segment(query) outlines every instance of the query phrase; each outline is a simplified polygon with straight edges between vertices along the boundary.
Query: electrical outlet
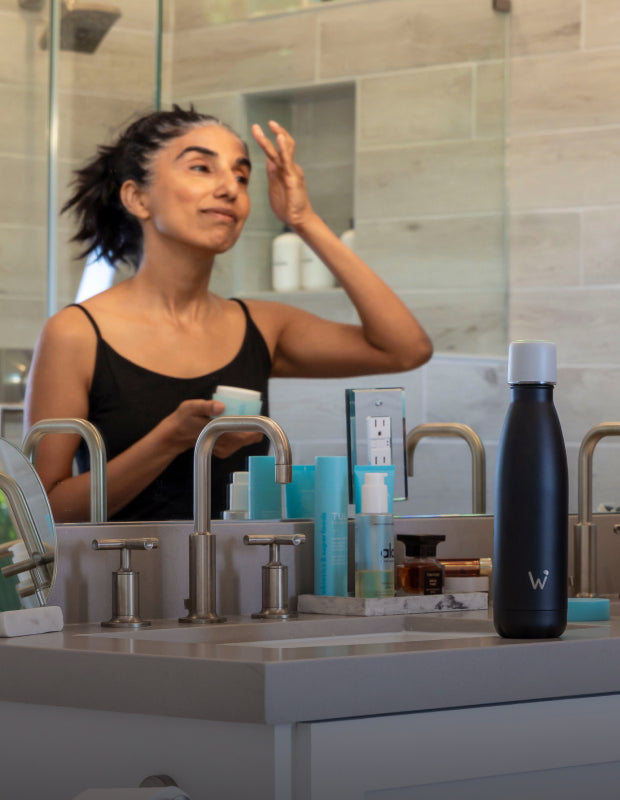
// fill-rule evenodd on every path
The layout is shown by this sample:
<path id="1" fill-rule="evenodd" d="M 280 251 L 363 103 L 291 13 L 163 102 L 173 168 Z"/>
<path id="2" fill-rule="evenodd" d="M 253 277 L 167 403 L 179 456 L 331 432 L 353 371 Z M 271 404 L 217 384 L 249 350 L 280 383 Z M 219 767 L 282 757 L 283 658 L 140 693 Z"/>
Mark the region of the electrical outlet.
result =
<path id="1" fill-rule="evenodd" d="M 372 465 L 392 465 L 391 427 L 391 418 L 388 416 L 368 416 L 366 419 L 368 443 L 368 463 Z"/>
<path id="2" fill-rule="evenodd" d="M 362 389 L 347 389 L 346 393 L 350 502 L 354 502 L 354 478 L 353 467 L 359 465 L 394 465 L 395 469 L 394 500 L 407 500 L 406 437 L 404 408 L 405 404 L 404 389 L 400 387 L 392 388 Z"/>

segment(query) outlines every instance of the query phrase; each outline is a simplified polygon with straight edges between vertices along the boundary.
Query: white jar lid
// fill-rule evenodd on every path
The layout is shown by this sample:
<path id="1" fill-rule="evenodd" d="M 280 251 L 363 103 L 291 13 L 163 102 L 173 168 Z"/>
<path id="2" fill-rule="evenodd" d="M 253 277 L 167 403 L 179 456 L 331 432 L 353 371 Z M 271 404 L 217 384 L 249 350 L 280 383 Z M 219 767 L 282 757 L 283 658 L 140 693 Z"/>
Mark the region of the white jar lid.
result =
<path id="1" fill-rule="evenodd" d="M 261 399 L 261 392 L 244 388 L 224 385 L 218 385 L 215 390 L 215 394 L 233 399 L 234 398 L 247 400 L 252 399 Z"/>
<path id="2" fill-rule="evenodd" d="M 507 380 L 509 384 L 530 383 L 540 383 L 555 384 L 557 380 L 557 366 L 556 345 L 548 341 L 531 341 L 523 340 L 510 343 L 508 361 L 508 376 Z"/>

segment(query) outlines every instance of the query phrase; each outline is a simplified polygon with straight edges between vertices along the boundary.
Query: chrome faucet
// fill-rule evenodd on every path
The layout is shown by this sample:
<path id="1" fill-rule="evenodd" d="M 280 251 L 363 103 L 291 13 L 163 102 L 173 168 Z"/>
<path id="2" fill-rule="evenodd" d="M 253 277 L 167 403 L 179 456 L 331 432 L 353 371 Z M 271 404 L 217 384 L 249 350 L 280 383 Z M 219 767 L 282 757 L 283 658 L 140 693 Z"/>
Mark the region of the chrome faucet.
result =
<path id="1" fill-rule="evenodd" d="M 620 436 L 620 422 L 606 422 L 595 426 L 587 432 L 580 446 L 578 469 L 578 517 L 574 529 L 574 556 L 575 568 L 574 588 L 576 597 L 597 597 L 597 533 L 596 526 L 592 521 L 592 465 L 594 449 L 600 440 L 608 436 Z"/>
<path id="2" fill-rule="evenodd" d="M 107 481 L 105 444 L 99 431 L 91 422 L 78 418 L 42 419 L 31 427 L 24 439 L 22 445 L 22 450 L 26 457 L 30 459 L 33 464 L 36 460 L 36 450 L 42 438 L 49 433 L 74 433 L 80 435 L 87 445 L 90 461 L 90 496 L 91 522 L 105 522 L 107 518 Z"/>
<path id="3" fill-rule="evenodd" d="M 211 457 L 215 442 L 222 433 L 243 431 L 263 433 L 269 438 L 275 451 L 275 480 L 279 483 L 289 483 L 292 479 L 292 462 L 290 445 L 285 433 L 275 421 L 268 417 L 247 415 L 218 417 L 212 420 L 204 427 L 197 440 L 194 451 L 194 533 L 189 536 L 189 598 L 186 604 L 189 614 L 178 621 L 190 623 L 208 623 L 225 621 L 216 614 L 216 536 L 210 531 L 211 523 Z"/>
<path id="4" fill-rule="evenodd" d="M 413 477 L 413 460 L 415 448 L 421 439 L 427 437 L 456 437 L 464 439 L 470 448 L 472 459 L 472 512 L 476 514 L 484 514 L 486 510 L 486 478 L 485 453 L 483 445 L 479 437 L 471 427 L 458 423 L 424 423 L 413 428 L 408 434 L 406 440 L 406 446 L 408 470 L 408 475 Z"/>

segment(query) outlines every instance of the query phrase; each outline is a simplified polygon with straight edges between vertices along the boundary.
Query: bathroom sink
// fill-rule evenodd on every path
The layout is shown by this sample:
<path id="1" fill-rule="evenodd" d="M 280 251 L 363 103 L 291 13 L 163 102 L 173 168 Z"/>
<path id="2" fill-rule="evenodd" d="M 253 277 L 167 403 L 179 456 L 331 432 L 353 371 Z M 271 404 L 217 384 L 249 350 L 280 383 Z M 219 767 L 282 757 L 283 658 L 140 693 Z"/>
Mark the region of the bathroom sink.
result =
<path id="1" fill-rule="evenodd" d="M 159 621 L 144 629 L 115 629 L 78 634 L 85 637 L 127 639 L 138 641 L 163 642 L 185 644 L 205 644 L 274 649 L 283 649 L 367 645 L 394 645 L 418 642 L 489 636 L 495 635 L 491 622 L 484 615 L 477 619 L 466 619 L 462 617 L 447 619 L 443 616 L 430 619 L 416 615 L 400 615 L 385 617 L 326 617 L 318 615 L 301 615 L 286 621 L 269 621 L 238 618 L 219 624 L 198 625 L 179 623 L 175 621 Z"/>

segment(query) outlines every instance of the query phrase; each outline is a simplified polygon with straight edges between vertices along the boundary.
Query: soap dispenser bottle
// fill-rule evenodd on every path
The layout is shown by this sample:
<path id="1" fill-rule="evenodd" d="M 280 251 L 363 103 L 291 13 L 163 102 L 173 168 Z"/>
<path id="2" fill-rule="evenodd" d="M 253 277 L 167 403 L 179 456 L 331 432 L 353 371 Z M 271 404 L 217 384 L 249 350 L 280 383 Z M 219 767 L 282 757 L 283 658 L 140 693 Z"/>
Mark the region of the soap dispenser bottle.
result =
<path id="1" fill-rule="evenodd" d="M 566 452 L 560 424 L 553 401 L 553 389 L 556 382 L 556 348 L 552 342 L 518 341 L 509 345 L 508 382 L 511 387 L 511 400 L 499 443 L 495 480 L 494 543 L 493 571 L 494 579 L 493 619 L 496 630 L 501 636 L 511 638 L 544 638 L 561 636 L 567 623 L 568 538 L 568 473 Z"/>
<path id="2" fill-rule="evenodd" d="M 394 597 L 394 549 L 393 516 L 388 511 L 388 488 L 386 483 L 387 473 L 379 472 L 366 472 L 361 490 L 361 512 L 355 516 L 355 598 Z"/>

